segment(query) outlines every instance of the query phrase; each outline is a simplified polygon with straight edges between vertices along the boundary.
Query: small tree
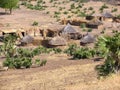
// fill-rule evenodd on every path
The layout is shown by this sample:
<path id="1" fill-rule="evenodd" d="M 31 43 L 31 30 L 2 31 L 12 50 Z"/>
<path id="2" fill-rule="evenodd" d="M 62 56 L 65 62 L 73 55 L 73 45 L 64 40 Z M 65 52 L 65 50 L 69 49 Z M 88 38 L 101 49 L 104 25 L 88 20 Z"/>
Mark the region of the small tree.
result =
<path id="1" fill-rule="evenodd" d="M 15 8 L 16 7 L 18 2 L 20 1 L 18 0 L 0 0 L 0 7 L 7 9 L 9 9 L 11 15 L 12 13 L 13 8 Z"/>
<path id="2" fill-rule="evenodd" d="M 104 57 L 105 61 L 103 65 L 98 65 L 96 69 L 98 70 L 99 75 L 104 76 L 106 76 L 112 73 L 114 73 L 118 72 L 119 69 L 120 71 L 120 33 L 115 33 L 112 37 L 110 36 L 104 36 L 99 38 L 97 43 L 96 45 L 100 54 Z"/>

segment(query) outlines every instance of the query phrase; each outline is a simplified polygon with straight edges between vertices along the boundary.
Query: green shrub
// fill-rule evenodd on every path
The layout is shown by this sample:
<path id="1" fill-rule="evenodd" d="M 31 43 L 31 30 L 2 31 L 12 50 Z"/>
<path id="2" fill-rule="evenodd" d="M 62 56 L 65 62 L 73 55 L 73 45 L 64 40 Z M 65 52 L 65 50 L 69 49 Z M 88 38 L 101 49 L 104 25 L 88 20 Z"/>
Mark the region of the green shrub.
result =
<path id="1" fill-rule="evenodd" d="M 63 14 L 68 14 L 68 12 L 66 11 L 64 11 Z"/>
<path id="2" fill-rule="evenodd" d="M 55 0 L 51 0 L 49 2 L 51 3 Z"/>
<path id="3" fill-rule="evenodd" d="M 32 9 L 34 9 L 34 6 L 31 4 L 27 4 L 27 8 Z"/>
<path id="4" fill-rule="evenodd" d="M 95 55 L 95 51 L 91 49 L 87 48 L 79 48 L 74 52 L 73 57 L 75 59 L 84 59 L 93 57 Z"/>
<path id="5" fill-rule="evenodd" d="M 10 68 L 14 68 L 14 60 L 13 62 L 12 58 L 5 58 L 7 59 L 3 62 L 3 66 L 6 66 Z"/>
<path id="6" fill-rule="evenodd" d="M 47 61 L 48 60 L 42 60 L 40 64 L 40 66 L 42 66 L 46 65 Z"/>
<path id="7" fill-rule="evenodd" d="M 103 65 L 100 65 L 96 66 L 97 71 L 98 69 L 98 74 L 101 76 L 106 76 L 110 74 L 110 73 L 114 73 L 115 71 L 115 63 L 112 57 L 111 59 L 111 56 L 108 56 Z"/>
<path id="8" fill-rule="evenodd" d="M 92 32 L 92 29 L 90 28 L 86 31 L 88 32 Z"/>
<path id="9" fill-rule="evenodd" d="M 86 27 L 85 23 L 84 23 L 80 24 L 81 29 L 82 28 L 85 28 Z"/>
<path id="10" fill-rule="evenodd" d="M 21 5 L 27 6 L 27 1 L 23 1 L 22 0 Z"/>
<path id="11" fill-rule="evenodd" d="M 32 64 L 32 59 L 27 57 L 18 57 L 10 58 L 10 57 L 6 59 L 3 63 L 4 66 L 8 66 L 10 68 L 15 68 L 19 69 L 23 67 L 26 68 L 30 68 L 30 67 Z"/>
<path id="12" fill-rule="evenodd" d="M 98 70 L 98 74 L 102 76 L 106 76 L 112 73 L 114 73 L 118 71 L 119 69 L 120 71 L 120 33 L 116 33 L 112 36 L 101 37 L 98 39 L 97 46 L 98 50 L 101 54 L 102 51 L 102 54 L 105 60 L 104 64 L 96 68 Z"/>
<path id="13" fill-rule="evenodd" d="M 41 61 L 40 59 L 36 59 L 35 62 L 36 65 L 38 66 L 42 66 L 46 65 L 47 61 L 48 60 L 43 60 Z"/>
<path id="14" fill-rule="evenodd" d="M 109 8 L 106 4 L 104 4 L 100 7 L 99 11 L 102 13 L 104 9 Z"/>
<path id="15" fill-rule="evenodd" d="M 71 5 L 71 9 L 74 9 L 75 8 L 75 4 L 73 2 Z"/>
<path id="16" fill-rule="evenodd" d="M 89 7 L 88 10 L 93 10 L 93 7 Z"/>
<path id="17" fill-rule="evenodd" d="M 38 47 L 34 49 L 33 49 L 32 53 L 34 54 L 32 55 L 38 55 L 42 53 L 49 53 L 53 50 L 52 49 L 41 46 Z"/>
<path id="18" fill-rule="evenodd" d="M 18 52 L 18 56 L 23 57 L 31 57 L 31 59 L 34 55 L 32 51 L 33 50 L 28 49 L 20 48 L 16 51 Z"/>
<path id="19" fill-rule="evenodd" d="M 32 24 L 32 26 L 38 26 L 38 22 L 36 21 L 35 20 Z"/>
<path id="20" fill-rule="evenodd" d="M 44 47 L 40 46 L 32 50 L 32 49 L 19 48 L 15 48 L 15 43 L 17 39 L 16 33 L 15 35 L 13 34 L 14 35 L 9 34 L 11 35 L 6 35 L 4 38 L 3 43 L 4 41 L 4 45 L 2 45 L 0 49 L 1 53 L 3 52 L 3 53 L 6 57 L 6 59 L 3 63 L 4 66 L 8 66 L 10 68 L 18 68 L 16 69 L 25 68 L 30 68 L 32 64 L 32 58 L 36 55 L 38 55 L 42 53 L 48 53 L 52 51 L 52 49 L 48 49 Z M 42 60 L 44 61 L 41 61 L 40 66 L 41 66 L 45 65 L 47 61 L 46 60 Z M 61 52 L 58 50 L 56 50 L 56 52 Z"/>
<path id="21" fill-rule="evenodd" d="M 55 53 L 56 54 L 61 53 L 63 51 L 59 48 L 53 48 L 53 50 Z"/>
<path id="22" fill-rule="evenodd" d="M 76 44 L 73 44 L 69 45 L 69 47 L 63 52 L 66 53 L 69 55 L 73 55 L 77 48 L 77 45 Z"/>
<path id="23" fill-rule="evenodd" d="M 115 9 L 111 10 L 111 12 L 117 12 L 119 10 L 117 8 L 113 8 Z"/>
<path id="24" fill-rule="evenodd" d="M 2 53 L 7 57 L 12 57 L 16 54 L 15 50 L 16 52 L 16 48 L 15 43 L 18 37 L 16 34 L 10 35 L 12 34 L 8 34 L 4 36 L 3 43 L 4 43 L 1 47 L 1 52 L 2 50 L 1 54 Z"/>

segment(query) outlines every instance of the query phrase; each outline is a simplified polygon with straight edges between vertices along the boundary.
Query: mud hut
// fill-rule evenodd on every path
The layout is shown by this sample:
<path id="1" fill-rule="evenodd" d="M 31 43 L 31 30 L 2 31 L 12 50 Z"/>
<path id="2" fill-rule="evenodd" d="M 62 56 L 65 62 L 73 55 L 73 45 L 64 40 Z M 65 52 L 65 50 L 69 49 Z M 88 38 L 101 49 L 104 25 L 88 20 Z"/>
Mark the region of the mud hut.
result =
<path id="1" fill-rule="evenodd" d="M 86 16 L 86 20 L 92 20 L 96 18 L 97 19 L 101 21 L 102 21 L 102 15 L 98 13 L 93 13 L 95 14 Z"/>
<path id="2" fill-rule="evenodd" d="M 48 43 L 49 46 L 47 47 L 53 47 L 64 46 L 68 43 L 67 42 L 64 38 L 59 36 L 55 36 L 55 37 L 51 39 Z"/>
<path id="3" fill-rule="evenodd" d="M 75 18 L 71 19 L 70 25 L 71 23 L 71 25 L 80 26 L 82 24 L 86 24 L 88 21 L 86 19 L 82 18 Z"/>
<path id="4" fill-rule="evenodd" d="M 120 6 L 120 0 L 115 0 L 115 5 L 116 5 Z"/>
<path id="5" fill-rule="evenodd" d="M 90 28 L 97 28 L 97 29 L 104 24 L 99 20 L 95 18 L 96 19 L 94 19 L 87 23 L 87 27 Z"/>
<path id="6" fill-rule="evenodd" d="M 21 38 L 26 35 L 26 33 L 24 29 L 4 29 L 2 30 L 1 31 L 2 35 L 9 34 L 16 34 Z"/>
<path id="7" fill-rule="evenodd" d="M 105 12 L 106 13 L 102 13 L 102 21 L 107 21 L 112 22 L 113 20 L 113 15 L 111 13 Z"/>
<path id="8" fill-rule="evenodd" d="M 81 37 L 81 35 L 78 30 L 75 29 L 68 23 L 61 32 L 61 35 L 64 36 L 65 36 L 69 39 L 80 39 Z"/>
<path id="9" fill-rule="evenodd" d="M 34 37 L 35 36 L 34 32 L 34 28 L 33 27 L 31 28 L 31 27 L 26 30 L 26 34 Z"/>
<path id="10" fill-rule="evenodd" d="M 92 35 L 88 33 L 80 40 L 80 44 L 83 45 L 90 43 L 94 43 L 95 39 L 96 38 Z"/>
<path id="11" fill-rule="evenodd" d="M 64 26 L 62 25 L 50 25 L 47 30 L 47 36 L 49 37 L 53 37 L 57 36 Z"/>
<path id="12" fill-rule="evenodd" d="M 69 24 L 68 23 L 72 25 L 79 26 L 84 23 L 85 25 L 88 21 L 86 19 L 82 18 L 73 18 L 67 19 L 63 18 L 65 19 L 61 19 L 61 24 L 65 25 Z"/>
<path id="13" fill-rule="evenodd" d="M 35 40 L 34 39 L 32 36 L 28 35 L 24 36 L 21 40 L 21 45 L 26 45 L 31 43 Z"/>

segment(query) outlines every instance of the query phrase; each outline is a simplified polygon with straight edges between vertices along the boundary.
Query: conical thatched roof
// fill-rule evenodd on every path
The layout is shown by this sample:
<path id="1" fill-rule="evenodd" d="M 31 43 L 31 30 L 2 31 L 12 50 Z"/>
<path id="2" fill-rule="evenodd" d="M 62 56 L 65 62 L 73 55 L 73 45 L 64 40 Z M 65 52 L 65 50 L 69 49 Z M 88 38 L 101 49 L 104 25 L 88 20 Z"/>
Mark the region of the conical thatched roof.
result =
<path id="1" fill-rule="evenodd" d="M 89 43 L 93 43 L 95 41 L 95 37 L 92 35 L 88 33 L 81 39 L 81 43 L 85 44 Z"/>
<path id="2" fill-rule="evenodd" d="M 59 36 L 57 36 L 53 38 L 49 41 L 49 43 L 47 44 L 57 46 L 62 46 L 67 44 L 67 41 L 63 38 Z"/>
<path id="3" fill-rule="evenodd" d="M 97 16 L 101 17 L 102 15 L 99 13 L 94 13 L 92 16 L 98 17 Z"/>
<path id="4" fill-rule="evenodd" d="M 26 35 L 26 36 L 22 38 L 21 42 L 24 43 L 28 43 L 26 44 L 31 43 L 35 40 L 34 39 L 32 36 L 28 35 Z"/>
<path id="5" fill-rule="evenodd" d="M 61 31 L 64 26 L 63 25 L 53 24 L 49 26 L 48 29 L 50 31 L 57 32 Z"/>
<path id="6" fill-rule="evenodd" d="M 78 33 L 78 31 L 76 30 L 68 23 L 64 28 L 62 32 L 63 33 L 71 34 L 72 33 Z"/>
<path id="7" fill-rule="evenodd" d="M 102 25 L 103 23 L 99 20 L 96 18 L 92 20 L 87 24 L 92 25 Z"/>
<path id="8" fill-rule="evenodd" d="M 111 13 L 105 12 L 101 14 L 103 15 L 101 16 L 108 18 L 113 18 L 113 15 Z"/>

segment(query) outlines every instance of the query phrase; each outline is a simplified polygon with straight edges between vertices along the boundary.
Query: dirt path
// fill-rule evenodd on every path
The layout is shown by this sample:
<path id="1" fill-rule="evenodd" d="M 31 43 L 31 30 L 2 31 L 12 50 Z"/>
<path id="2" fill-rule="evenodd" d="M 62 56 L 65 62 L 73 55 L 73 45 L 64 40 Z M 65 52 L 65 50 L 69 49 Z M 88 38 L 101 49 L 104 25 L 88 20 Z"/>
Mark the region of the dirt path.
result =
<path id="1" fill-rule="evenodd" d="M 119 74 L 118 76 L 109 77 L 111 78 L 103 80 L 98 80 L 97 77 L 95 69 L 94 71 L 95 66 L 99 64 L 99 62 L 96 62 L 94 63 L 79 65 L 64 66 L 60 68 L 42 71 L 37 71 L 37 72 L 32 69 L 26 71 L 27 70 L 16 70 L 5 72 L 1 72 L 0 75 L 0 90 L 120 90 L 120 78 Z M 28 72 L 30 73 L 27 73 Z"/>
<path id="2" fill-rule="evenodd" d="M 64 90 L 64 87 L 68 85 L 74 85 L 81 82 L 85 82 L 83 83 L 90 81 L 88 82 L 95 80 L 96 80 L 96 75 L 94 71 L 94 69 L 93 67 L 98 63 L 96 63 L 92 65 L 89 64 L 85 65 L 76 65 L 63 67 L 56 69 L 52 70 L 40 71 L 36 72 L 32 70 L 31 73 L 25 73 L 27 72 L 23 70 L 22 72 L 18 70 L 19 71 L 8 72 L 10 71 L 3 73 L 1 73 L 0 78 L 0 84 L 1 88 L 0 90 L 62 90 L 62 89 Z"/>

